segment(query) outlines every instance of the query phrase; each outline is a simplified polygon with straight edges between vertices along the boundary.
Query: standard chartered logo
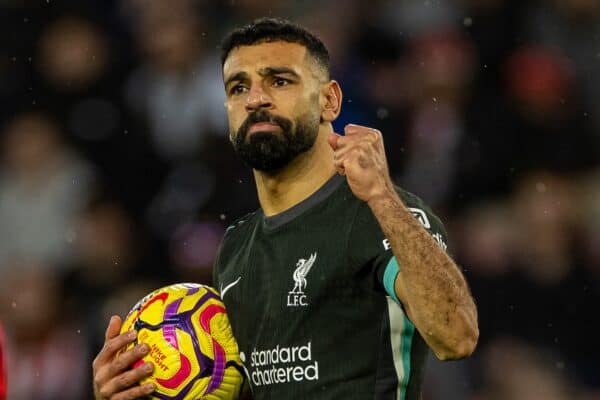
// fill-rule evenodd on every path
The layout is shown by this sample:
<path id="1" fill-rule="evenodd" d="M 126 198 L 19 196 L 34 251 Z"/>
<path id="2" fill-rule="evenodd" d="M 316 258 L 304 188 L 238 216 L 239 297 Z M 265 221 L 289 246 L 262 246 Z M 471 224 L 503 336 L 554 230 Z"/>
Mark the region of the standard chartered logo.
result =
<path id="1" fill-rule="evenodd" d="M 312 381 L 319 379 L 318 361 L 313 361 L 312 354 L 312 345 L 310 340 L 306 345 L 302 346 L 283 347 L 277 346 L 273 349 L 263 350 L 254 349 L 250 356 L 250 366 L 252 370 L 250 376 L 254 385 L 258 386 L 292 382 Z"/>

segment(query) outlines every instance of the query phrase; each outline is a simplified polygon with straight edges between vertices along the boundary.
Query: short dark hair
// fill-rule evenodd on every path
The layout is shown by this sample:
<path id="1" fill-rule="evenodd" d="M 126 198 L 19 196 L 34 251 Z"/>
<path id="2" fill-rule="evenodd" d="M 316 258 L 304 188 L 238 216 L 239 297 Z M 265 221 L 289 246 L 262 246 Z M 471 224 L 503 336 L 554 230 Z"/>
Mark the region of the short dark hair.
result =
<path id="1" fill-rule="evenodd" d="M 254 20 L 249 24 L 231 31 L 223 40 L 221 46 L 221 64 L 223 66 L 230 52 L 234 49 L 240 46 L 248 46 L 268 42 L 283 41 L 293 43 L 297 43 L 305 47 L 310 55 L 314 58 L 329 76 L 329 53 L 323 42 L 313 34 L 306 29 L 288 20 L 277 18 L 263 18 L 265 17 Z"/>

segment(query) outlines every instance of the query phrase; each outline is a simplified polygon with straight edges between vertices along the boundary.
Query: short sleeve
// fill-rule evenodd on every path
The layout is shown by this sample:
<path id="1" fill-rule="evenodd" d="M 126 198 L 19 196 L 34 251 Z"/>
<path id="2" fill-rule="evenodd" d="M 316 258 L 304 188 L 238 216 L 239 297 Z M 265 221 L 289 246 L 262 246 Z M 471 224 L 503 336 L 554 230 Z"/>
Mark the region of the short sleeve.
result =
<path id="1" fill-rule="evenodd" d="M 402 267 L 393 255 L 390 242 L 385 236 L 376 218 L 367 204 L 363 203 L 357 212 L 350 236 L 349 245 L 351 263 L 361 265 L 367 265 L 373 279 L 376 289 L 384 292 L 400 305 L 400 303 L 395 292 L 394 283 L 398 273 Z M 443 225 L 438 217 L 417 197 L 407 192 L 397 189 L 403 202 L 413 215 L 432 236 L 443 249 L 447 250 L 447 235 Z"/>

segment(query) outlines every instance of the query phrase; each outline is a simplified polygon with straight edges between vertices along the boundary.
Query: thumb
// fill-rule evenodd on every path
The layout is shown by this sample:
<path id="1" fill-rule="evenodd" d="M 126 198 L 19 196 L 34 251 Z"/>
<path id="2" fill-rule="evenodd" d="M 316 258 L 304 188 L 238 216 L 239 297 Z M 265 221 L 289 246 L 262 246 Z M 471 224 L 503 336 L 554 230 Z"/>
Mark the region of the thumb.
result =
<path id="1" fill-rule="evenodd" d="M 334 151 L 337 150 L 337 146 L 338 139 L 342 136 L 334 132 L 332 132 L 328 138 L 329 145 L 331 146 Z"/>

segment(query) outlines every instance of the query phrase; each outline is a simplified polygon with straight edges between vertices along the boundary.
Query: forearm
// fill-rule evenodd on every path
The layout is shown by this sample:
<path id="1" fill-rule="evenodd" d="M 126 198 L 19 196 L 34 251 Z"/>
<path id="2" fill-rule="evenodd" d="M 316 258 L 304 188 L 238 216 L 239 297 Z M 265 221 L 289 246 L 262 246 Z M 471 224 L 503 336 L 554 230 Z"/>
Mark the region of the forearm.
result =
<path id="1" fill-rule="evenodd" d="M 454 359 L 468 356 L 473 350 L 478 338 L 477 315 L 476 308 L 465 280 L 459 268 L 404 205 L 395 191 L 390 191 L 384 195 L 371 199 L 368 203 L 390 243 L 400 269 L 395 282 L 395 291 L 409 317 L 421 334 L 424 339 L 440 359 Z"/>

